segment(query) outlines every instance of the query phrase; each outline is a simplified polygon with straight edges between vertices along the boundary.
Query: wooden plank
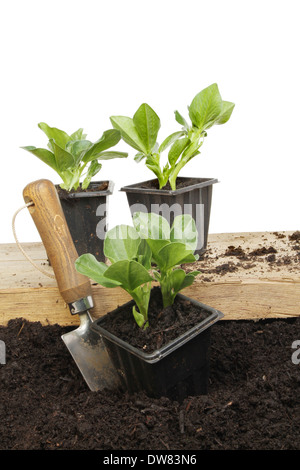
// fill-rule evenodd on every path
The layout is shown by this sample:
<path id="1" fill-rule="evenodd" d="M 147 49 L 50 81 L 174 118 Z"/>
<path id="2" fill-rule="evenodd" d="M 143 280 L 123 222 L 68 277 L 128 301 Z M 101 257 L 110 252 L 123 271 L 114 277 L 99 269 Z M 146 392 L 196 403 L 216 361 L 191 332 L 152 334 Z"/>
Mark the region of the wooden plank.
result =
<path id="1" fill-rule="evenodd" d="M 281 234 L 267 233 L 242 233 L 210 235 L 207 252 L 196 264 L 187 266 L 187 270 L 199 269 L 201 273 L 194 284 L 182 293 L 223 311 L 226 319 L 236 319 L 286 318 L 300 315 L 300 240 L 290 238 L 295 232 L 282 232 Z M 0 324 L 5 325 L 10 319 L 21 317 L 31 321 L 39 321 L 44 324 L 78 325 L 78 316 L 72 317 L 60 296 L 54 279 L 49 278 L 35 269 L 22 254 L 15 244 L 0 245 Z M 109 289 L 93 284 L 93 295 L 95 306 L 91 313 L 95 319 L 131 299 L 121 288 Z M 41 243 L 30 243 L 23 245 L 27 253 L 43 268 L 52 271 L 48 264 L 45 251 Z M 268 253 L 257 255 L 250 255 L 255 250 Z"/>

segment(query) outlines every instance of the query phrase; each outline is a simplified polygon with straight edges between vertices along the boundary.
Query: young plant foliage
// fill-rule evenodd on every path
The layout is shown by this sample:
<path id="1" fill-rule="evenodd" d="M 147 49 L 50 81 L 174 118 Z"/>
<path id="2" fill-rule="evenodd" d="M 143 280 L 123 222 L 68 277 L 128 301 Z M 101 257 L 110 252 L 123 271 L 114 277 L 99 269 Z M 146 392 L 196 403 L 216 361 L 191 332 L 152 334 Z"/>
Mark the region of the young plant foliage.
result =
<path id="1" fill-rule="evenodd" d="M 171 228 L 166 219 L 159 215 L 154 213 L 148 213 L 136 212 L 133 216 L 133 222 L 136 230 L 145 241 L 150 248 L 152 253 L 152 261 L 153 273 L 155 280 L 159 282 L 161 289 L 164 307 L 172 305 L 178 292 L 193 283 L 196 275 L 198 275 L 200 271 L 193 271 L 187 274 L 179 266 L 188 263 L 193 263 L 198 259 L 198 255 L 193 255 L 197 245 L 197 231 L 194 219 L 189 215 L 182 215 L 176 216 Z M 153 227 L 160 227 L 158 232 L 153 230 Z"/>
<path id="2" fill-rule="evenodd" d="M 112 288 L 118 286 L 124 289 L 134 299 L 133 315 L 140 328 L 145 328 L 149 327 L 148 312 L 151 289 L 154 279 L 160 283 L 164 307 L 172 305 L 179 291 L 192 284 L 199 271 L 194 271 L 188 274 L 179 266 L 185 263 L 192 263 L 199 258 L 193 254 L 197 243 L 197 232 L 194 221 L 190 215 L 176 216 L 171 228 L 166 219 L 156 214 L 138 213 L 134 214 L 134 227 L 123 225 L 117 226 L 107 232 L 104 244 L 104 253 L 110 262 L 110 266 L 98 261 L 92 254 L 85 254 L 80 256 L 75 263 L 77 271 L 105 287 Z"/>
<path id="3" fill-rule="evenodd" d="M 69 136 L 66 132 L 41 122 L 37 125 L 44 132 L 48 138 L 48 149 L 38 148 L 31 146 L 21 147 L 40 159 L 54 170 L 55 170 L 63 182 L 59 185 L 64 189 L 69 191 L 78 189 L 81 179 L 84 177 L 81 187 L 85 189 L 90 185 L 91 179 L 101 170 L 102 164 L 98 162 L 115 158 L 126 158 L 128 153 L 107 150 L 116 145 L 121 140 L 121 135 L 119 131 L 115 129 L 111 129 L 104 132 L 102 136 L 94 143 L 86 139 L 86 135 L 81 128 Z"/>
<path id="4" fill-rule="evenodd" d="M 138 152 L 135 157 L 136 162 L 144 161 L 147 167 L 154 173 L 158 180 L 161 189 L 169 182 L 172 190 L 176 190 L 176 183 L 179 172 L 191 159 L 200 154 L 200 149 L 207 134 L 206 130 L 214 125 L 226 123 L 230 118 L 235 105 L 230 102 L 222 100 L 217 84 L 213 83 L 195 96 L 188 108 L 190 123 L 176 110 L 175 119 L 183 128 L 171 134 L 159 145 L 157 141 L 158 132 L 160 128 L 160 119 L 153 109 L 146 102 L 140 106 L 132 118 L 123 116 L 111 116 L 110 120 L 114 128 L 120 131 L 123 140 Z M 163 167 L 161 163 L 161 156 L 169 147 L 167 162 Z"/>

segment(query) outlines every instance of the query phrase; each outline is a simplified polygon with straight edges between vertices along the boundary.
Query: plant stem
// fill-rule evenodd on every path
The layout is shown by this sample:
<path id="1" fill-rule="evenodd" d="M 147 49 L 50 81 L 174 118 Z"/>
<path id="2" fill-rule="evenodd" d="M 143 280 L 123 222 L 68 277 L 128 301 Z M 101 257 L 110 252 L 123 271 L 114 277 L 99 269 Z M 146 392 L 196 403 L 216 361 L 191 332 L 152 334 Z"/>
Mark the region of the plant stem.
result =
<path id="1" fill-rule="evenodd" d="M 163 301 L 163 307 L 165 308 L 173 304 L 174 300 L 174 293 L 171 291 L 173 290 L 171 285 L 169 281 L 169 275 L 172 271 L 173 270 L 168 270 L 166 271 L 161 271 L 161 275 L 160 284 Z"/>
<path id="2" fill-rule="evenodd" d="M 176 190 L 176 182 L 178 174 L 183 167 L 184 167 L 186 163 L 182 161 L 179 161 L 176 165 L 173 171 L 172 170 L 169 179 L 169 180 L 172 190 Z"/>

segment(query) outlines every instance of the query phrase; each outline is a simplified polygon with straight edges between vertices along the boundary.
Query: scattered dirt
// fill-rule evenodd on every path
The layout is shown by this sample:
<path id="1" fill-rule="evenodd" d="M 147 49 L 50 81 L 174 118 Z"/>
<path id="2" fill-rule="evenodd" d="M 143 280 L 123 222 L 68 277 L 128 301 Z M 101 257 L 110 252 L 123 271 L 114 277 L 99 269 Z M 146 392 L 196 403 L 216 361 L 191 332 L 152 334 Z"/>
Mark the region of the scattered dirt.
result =
<path id="1" fill-rule="evenodd" d="M 211 269 L 201 268 L 201 273 L 212 274 L 214 273 L 222 276 L 228 273 L 230 273 L 234 272 L 238 270 L 238 265 L 231 262 L 226 263 L 220 264 L 215 267 Z"/>
<path id="2" fill-rule="evenodd" d="M 192 269 L 198 269 L 203 274 L 197 277 L 197 282 L 210 282 L 216 280 L 226 275 L 229 280 L 231 274 L 236 277 L 245 273 L 257 277 L 258 272 L 266 274 L 280 272 L 285 277 L 292 275 L 300 275 L 300 231 L 296 231 L 288 236 L 279 232 L 274 232 L 258 242 L 257 246 L 247 245 L 241 236 L 236 239 L 243 242 L 221 248 L 217 243 L 208 245 L 208 249 L 199 259 Z M 191 268 L 182 266 L 187 271 Z M 281 268 L 285 269 L 284 274 Z"/>
<path id="3" fill-rule="evenodd" d="M 236 256 L 240 259 L 245 259 L 246 257 L 246 255 L 244 251 L 241 247 L 241 246 L 236 247 L 234 246 L 229 246 L 227 250 L 225 251 L 224 255 L 227 256 Z"/>
<path id="4" fill-rule="evenodd" d="M 275 232 L 272 233 L 279 239 L 282 239 L 286 237 L 286 235 L 281 233 Z"/>
<path id="5" fill-rule="evenodd" d="M 144 330 L 138 327 L 133 318 L 132 309 L 132 305 L 120 307 L 118 310 L 107 314 L 104 321 L 101 322 L 101 326 L 111 333 L 135 347 L 142 350 L 147 353 L 151 353 L 157 349 L 162 347 L 199 323 L 211 314 L 201 308 L 195 306 L 189 301 L 176 298 L 173 305 L 165 308 L 163 308 L 161 292 L 159 287 L 153 287 L 149 304 L 149 327 Z"/>
<path id="6" fill-rule="evenodd" d="M 272 253 L 277 253 L 277 250 L 271 246 L 267 248 L 265 247 L 259 248 L 250 252 L 250 256 L 260 256 Z"/>
<path id="7" fill-rule="evenodd" d="M 10 321 L 7 327 L 0 327 L 0 339 L 5 342 L 7 351 L 7 363 L 0 366 L 0 450 L 53 450 L 65 449 L 74 450 L 247 450 L 300 450 L 300 366 L 292 363 L 292 354 L 298 353 L 292 346 L 293 342 L 300 339 L 300 318 L 268 321 L 220 321 L 211 328 L 211 366 L 209 390 L 208 395 L 189 397 L 180 404 L 167 398 L 153 399 L 142 393 L 130 395 L 117 391 L 90 392 L 60 337 L 71 329 L 55 325 L 43 326 L 20 319 Z"/>
<path id="8" fill-rule="evenodd" d="M 300 241 L 300 231 L 297 231 L 295 232 L 291 235 L 289 236 L 289 240 L 294 241 Z"/>

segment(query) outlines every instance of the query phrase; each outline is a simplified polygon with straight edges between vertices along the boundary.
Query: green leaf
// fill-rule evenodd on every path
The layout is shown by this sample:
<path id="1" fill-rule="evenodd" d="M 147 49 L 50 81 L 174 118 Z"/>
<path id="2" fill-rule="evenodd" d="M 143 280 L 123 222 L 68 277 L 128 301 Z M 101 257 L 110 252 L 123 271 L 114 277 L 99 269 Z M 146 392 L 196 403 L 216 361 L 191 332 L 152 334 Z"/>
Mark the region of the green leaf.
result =
<path id="1" fill-rule="evenodd" d="M 203 143 L 203 141 L 194 140 L 184 149 L 180 159 L 175 163 L 175 166 L 172 166 L 169 177 L 169 182 L 173 191 L 176 189 L 176 183 L 177 177 L 182 168 L 193 158 L 200 153 L 199 150 Z"/>
<path id="2" fill-rule="evenodd" d="M 92 178 L 101 170 L 102 166 L 103 165 L 99 164 L 97 160 L 94 160 L 90 165 L 86 176 L 83 182 L 82 183 L 82 189 L 87 189 L 90 183 Z"/>
<path id="3" fill-rule="evenodd" d="M 120 285 L 119 281 L 112 280 L 106 277 L 105 274 L 108 268 L 104 263 L 97 260 L 94 255 L 90 254 L 82 254 L 75 262 L 75 267 L 78 272 L 84 275 L 93 280 L 102 286 L 112 288 Z"/>
<path id="4" fill-rule="evenodd" d="M 227 101 L 222 101 L 222 108 L 221 113 L 215 122 L 215 124 L 223 124 L 227 122 L 230 118 L 232 113 L 235 106 L 235 104 Z"/>
<path id="5" fill-rule="evenodd" d="M 153 278 L 149 274 L 146 268 L 137 262 L 137 261 L 125 259 L 117 262 L 108 267 L 107 271 L 105 273 L 106 277 L 115 281 L 119 282 L 124 289 L 129 292 L 133 291 L 139 286 L 145 283 L 153 281 Z"/>
<path id="6" fill-rule="evenodd" d="M 160 269 L 165 270 L 169 269 L 178 265 L 182 264 L 184 260 L 191 258 L 191 259 L 195 260 L 195 258 L 192 254 L 192 250 L 187 250 L 185 244 L 181 243 L 173 242 L 175 243 L 170 243 L 163 247 L 159 252 L 156 258 L 159 265 Z"/>
<path id="7" fill-rule="evenodd" d="M 48 126 L 46 123 L 42 122 L 41 121 L 38 125 L 39 128 L 46 134 L 49 139 L 53 139 L 56 143 L 57 145 L 63 149 L 65 149 L 67 142 L 72 139 L 71 138 L 67 133 L 57 128 Z"/>
<path id="8" fill-rule="evenodd" d="M 114 128 L 120 131 L 123 140 L 129 145 L 138 151 L 146 154 L 147 150 L 137 131 L 132 118 L 123 116 L 111 116 L 110 120 Z"/>
<path id="9" fill-rule="evenodd" d="M 134 158 L 134 160 L 138 163 L 144 159 L 145 157 L 146 159 L 146 155 L 143 153 L 140 152 L 136 154 Z"/>
<path id="10" fill-rule="evenodd" d="M 201 274 L 201 271 L 195 270 L 196 271 L 189 272 L 188 275 L 191 275 L 195 277 L 199 274 Z"/>
<path id="11" fill-rule="evenodd" d="M 121 139 L 121 135 L 119 131 L 114 129 L 104 131 L 102 136 L 89 148 L 85 154 L 82 159 L 85 163 L 93 160 L 98 158 L 99 154 L 104 151 L 116 145 Z"/>
<path id="12" fill-rule="evenodd" d="M 143 103 L 136 112 L 133 117 L 133 122 L 140 137 L 143 143 L 147 153 L 150 153 L 153 149 L 156 143 L 158 132 L 160 128 L 160 119 L 152 108 L 147 104 Z"/>
<path id="13" fill-rule="evenodd" d="M 178 291 L 190 286 L 191 285 L 192 285 L 195 280 L 196 275 L 192 274 L 193 273 L 188 273 L 183 280 L 183 281 L 181 285 L 179 290 Z M 199 272 L 196 273 L 199 274 Z"/>
<path id="14" fill-rule="evenodd" d="M 152 153 L 154 154 L 147 155 L 146 161 L 145 163 L 148 169 L 149 169 L 155 174 L 158 179 L 160 188 L 164 186 L 164 180 L 162 172 L 160 166 L 160 155 L 156 153 Z"/>
<path id="15" fill-rule="evenodd" d="M 201 130 L 205 128 L 205 124 L 209 123 L 216 120 L 220 114 L 222 110 L 222 100 L 221 96 L 219 92 L 218 85 L 215 83 L 206 88 L 196 95 L 193 100 L 189 108 L 189 115 L 193 125 L 197 127 Z"/>
<path id="16" fill-rule="evenodd" d="M 141 239 L 140 244 L 138 249 L 137 258 L 138 262 L 144 266 L 148 271 L 151 267 L 152 252 L 150 247 L 144 239 Z"/>
<path id="17" fill-rule="evenodd" d="M 53 145 L 52 144 L 50 139 L 47 144 L 48 149 L 53 153 L 54 153 Z"/>
<path id="18" fill-rule="evenodd" d="M 78 168 L 73 168 L 70 170 L 66 170 L 59 173 L 64 182 L 63 184 L 60 184 L 60 186 L 70 192 L 73 187 L 75 190 L 79 187 L 80 181 L 80 169 Z"/>
<path id="19" fill-rule="evenodd" d="M 180 264 L 193 263 L 199 259 L 199 255 L 195 255 L 191 253 L 188 256 L 182 260 Z"/>
<path id="20" fill-rule="evenodd" d="M 87 140 L 70 140 L 66 145 L 66 146 L 65 150 L 70 153 L 75 157 L 75 161 L 77 165 L 81 160 L 82 155 L 91 147 L 92 144 L 93 143 Z"/>
<path id="21" fill-rule="evenodd" d="M 72 141 L 80 140 L 84 140 L 86 136 L 86 135 L 83 134 L 83 130 L 85 129 L 81 128 L 79 129 L 73 133 L 71 134 L 70 139 Z"/>
<path id="22" fill-rule="evenodd" d="M 144 315 L 140 313 L 136 310 L 135 306 L 134 305 L 132 310 L 134 318 L 138 326 L 141 328 L 143 327 L 145 323 L 145 319 Z"/>
<path id="23" fill-rule="evenodd" d="M 37 157 L 56 171 L 58 171 L 55 156 L 53 153 L 46 149 L 41 148 L 37 148 L 33 146 L 26 146 L 21 148 L 31 153 Z"/>
<path id="24" fill-rule="evenodd" d="M 162 143 L 159 148 L 159 153 L 163 152 L 167 147 L 171 145 L 175 142 L 182 137 L 186 135 L 187 134 L 183 131 L 178 131 L 168 136 Z"/>
<path id="25" fill-rule="evenodd" d="M 171 166 L 173 167 L 176 163 L 179 157 L 184 150 L 187 146 L 191 140 L 187 137 L 184 138 L 176 141 L 175 141 L 172 146 L 168 154 L 168 160 Z"/>
<path id="26" fill-rule="evenodd" d="M 102 152 L 98 155 L 98 159 L 101 160 L 108 160 L 116 158 L 126 158 L 128 157 L 128 153 L 115 151 L 104 151 L 106 152 Z"/>
<path id="27" fill-rule="evenodd" d="M 168 280 L 171 286 L 171 288 L 172 290 L 173 288 L 175 296 L 182 288 L 182 286 L 186 277 L 186 274 L 184 270 L 180 269 L 176 269 L 170 273 Z"/>
<path id="28" fill-rule="evenodd" d="M 180 113 L 176 110 L 175 113 L 175 118 L 177 122 L 183 126 L 185 130 L 188 130 L 189 128 L 189 126 L 187 122 Z"/>
<path id="29" fill-rule="evenodd" d="M 196 140 L 192 142 L 184 149 L 181 160 L 186 164 L 189 161 L 196 155 L 199 153 L 198 151 L 201 146 L 202 146 L 203 142 L 204 141 L 198 141 Z"/>
<path id="30" fill-rule="evenodd" d="M 171 241 L 176 242 L 184 243 L 187 249 L 194 252 L 197 246 L 198 234 L 195 221 L 190 214 L 184 214 L 183 215 L 179 215 L 175 217 L 171 230 L 170 237 Z"/>
<path id="31" fill-rule="evenodd" d="M 138 255 L 138 251 L 141 240 L 137 232 L 133 227 L 126 225 L 118 225 L 112 229 L 107 232 L 104 242 L 104 254 L 110 261 L 114 263 L 120 260 L 129 260 L 136 259 Z"/>
<path id="32" fill-rule="evenodd" d="M 163 247 L 171 243 L 169 240 L 163 240 L 147 239 L 146 242 L 149 246 L 151 250 L 154 261 L 156 261 L 160 259 L 158 254 Z"/>
<path id="33" fill-rule="evenodd" d="M 62 148 L 52 139 L 50 139 L 51 144 L 54 152 L 56 163 L 58 170 L 59 171 L 63 171 L 68 169 L 74 167 L 76 163 L 73 155 Z"/>
<path id="34" fill-rule="evenodd" d="M 170 227 L 168 221 L 163 217 L 158 214 L 153 213 L 139 212 L 135 212 L 133 215 L 133 224 L 141 239 L 168 240 L 170 239 Z"/>
<path id="35" fill-rule="evenodd" d="M 161 181 L 162 179 L 162 183 L 160 187 L 164 187 L 167 183 L 172 169 L 169 165 L 169 163 L 165 163 L 167 164 L 163 167 L 162 176 Z"/>

